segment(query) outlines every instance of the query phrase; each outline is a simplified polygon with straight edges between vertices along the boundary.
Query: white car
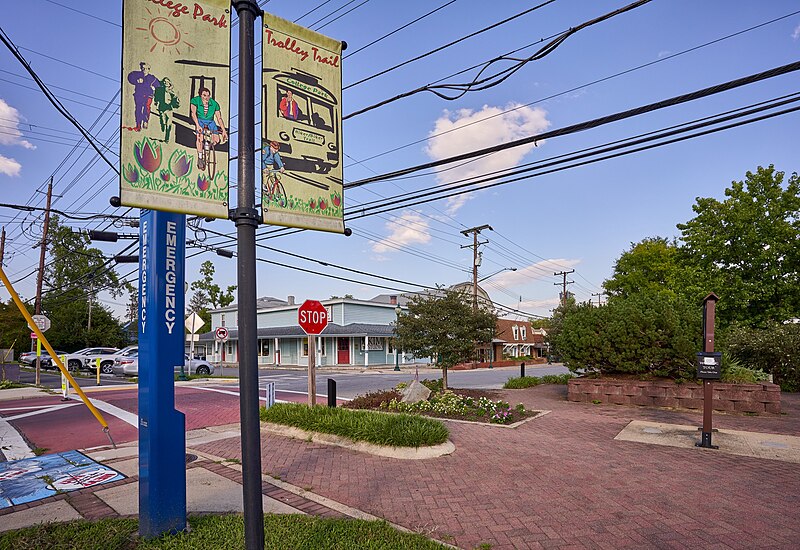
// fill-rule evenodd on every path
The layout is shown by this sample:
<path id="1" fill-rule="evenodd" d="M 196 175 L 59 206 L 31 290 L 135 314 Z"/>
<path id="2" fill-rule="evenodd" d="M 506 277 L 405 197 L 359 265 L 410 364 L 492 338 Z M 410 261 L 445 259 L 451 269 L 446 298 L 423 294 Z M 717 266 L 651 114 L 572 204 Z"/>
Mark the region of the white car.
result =
<path id="1" fill-rule="evenodd" d="M 96 347 L 92 347 L 83 349 L 71 354 L 67 354 L 66 359 L 66 365 L 69 371 L 83 370 L 96 371 L 96 359 L 101 359 L 100 366 L 101 373 L 109 374 L 113 372 L 114 359 L 109 357 L 119 352 L 118 348 Z"/>
<path id="2" fill-rule="evenodd" d="M 137 352 L 131 352 L 126 356 L 119 359 L 119 363 L 115 363 L 113 367 L 114 374 L 121 374 L 127 376 L 138 376 L 139 364 L 138 349 Z M 210 363 L 204 360 L 196 359 L 189 360 L 188 355 L 184 354 L 184 370 L 187 375 L 210 375 L 214 373 L 214 366 Z M 174 372 L 179 373 L 181 369 L 180 365 L 174 367 Z"/>

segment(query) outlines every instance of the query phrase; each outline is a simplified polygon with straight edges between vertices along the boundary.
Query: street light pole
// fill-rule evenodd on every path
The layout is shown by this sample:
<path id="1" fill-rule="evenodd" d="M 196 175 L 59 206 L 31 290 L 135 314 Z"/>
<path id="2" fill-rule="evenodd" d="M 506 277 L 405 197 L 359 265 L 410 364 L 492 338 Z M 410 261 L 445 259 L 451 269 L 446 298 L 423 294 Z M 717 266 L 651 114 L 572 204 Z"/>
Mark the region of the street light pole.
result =
<path id="1" fill-rule="evenodd" d="M 238 253 L 238 327 L 240 382 L 240 404 L 245 542 L 246 550 L 262 550 L 264 545 L 264 522 L 262 493 L 260 426 L 259 411 L 257 348 L 256 278 L 255 235 L 259 220 L 259 213 L 255 206 L 255 169 L 254 56 L 254 24 L 261 11 L 255 0 L 234 0 L 233 5 L 239 17 L 239 43 L 238 146 L 239 150 L 237 208 L 230 213 L 237 229 Z"/>
<path id="2" fill-rule="evenodd" d="M 400 372 L 399 361 L 399 350 L 397 346 L 395 341 L 394 351 L 395 355 L 395 364 L 394 371 Z M 402 310 L 399 306 L 395 308 L 396 318 L 398 321 Z"/>

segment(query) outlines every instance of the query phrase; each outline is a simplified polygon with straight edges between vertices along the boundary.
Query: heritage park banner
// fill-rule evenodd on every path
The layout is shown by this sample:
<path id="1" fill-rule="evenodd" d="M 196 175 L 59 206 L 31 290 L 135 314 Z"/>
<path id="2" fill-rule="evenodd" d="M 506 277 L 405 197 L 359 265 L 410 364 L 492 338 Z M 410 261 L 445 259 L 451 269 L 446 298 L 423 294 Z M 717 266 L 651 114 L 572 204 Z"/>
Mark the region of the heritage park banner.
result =
<path id="1" fill-rule="evenodd" d="M 230 96 L 230 0 L 204 0 L 200 2 L 174 2 L 170 0 L 123 0 L 123 29 L 121 114 L 120 195 L 122 205 L 227 219 L 229 207 L 228 159 L 229 155 L 228 133 Z"/>
<path id="2" fill-rule="evenodd" d="M 263 222 L 270 224 L 343 233 L 343 212 L 342 123 L 341 118 L 341 61 L 342 43 L 264 12 L 262 43 L 262 145 L 261 153 Z"/>

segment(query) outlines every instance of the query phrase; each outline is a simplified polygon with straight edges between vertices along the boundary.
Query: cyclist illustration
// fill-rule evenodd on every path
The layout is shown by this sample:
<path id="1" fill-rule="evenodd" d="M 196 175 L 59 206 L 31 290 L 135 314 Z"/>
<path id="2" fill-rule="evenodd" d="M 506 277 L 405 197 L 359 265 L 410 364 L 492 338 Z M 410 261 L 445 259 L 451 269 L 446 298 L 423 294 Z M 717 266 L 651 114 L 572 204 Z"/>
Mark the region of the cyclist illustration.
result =
<path id="1" fill-rule="evenodd" d="M 262 148 L 262 164 L 263 186 L 262 190 L 266 204 L 275 203 L 281 207 L 285 207 L 287 203 L 285 190 L 279 176 L 285 172 L 285 168 L 279 152 L 280 145 L 278 141 L 268 141 L 268 148 Z"/>
<path id="2" fill-rule="evenodd" d="M 198 169 L 203 170 L 209 162 L 214 162 L 214 148 L 218 143 L 227 141 L 228 137 L 222 117 L 220 105 L 211 96 L 209 88 L 201 87 L 198 95 L 190 100 L 191 117 L 195 125 L 196 145 L 198 156 Z"/>

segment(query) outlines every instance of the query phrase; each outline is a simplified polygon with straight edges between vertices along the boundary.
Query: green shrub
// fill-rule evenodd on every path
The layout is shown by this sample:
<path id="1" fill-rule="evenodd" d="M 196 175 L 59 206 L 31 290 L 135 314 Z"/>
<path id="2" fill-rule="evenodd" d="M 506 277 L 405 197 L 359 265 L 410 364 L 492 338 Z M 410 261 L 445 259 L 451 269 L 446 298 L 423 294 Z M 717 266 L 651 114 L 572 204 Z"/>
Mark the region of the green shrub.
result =
<path id="1" fill-rule="evenodd" d="M 545 375 L 541 377 L 542 384 L 549 384 L 566 385 L 570 379 L 575 377 L 573 375 L 568 373 L 558 374 Z"/>
<path id="2" fill-rule="evenodd" d="M 727 333 L 727 349 L 732 357 L 740 362 L 744 367 L 772 374 L 774 382 L 780 385 L 782 390 L 794 392 L 800 391 L 800 324 L 776 324 L 772 323 L 763 329 L 739 327 L 734 327 Z"/>
<path id="3" fill-rule="evenodd" d="M 678 378 L 693 378 L 695 374 L 696 352 L 701 349 L 701 312 L 699 306 L 692 306 L 682 299 L 663 293 L 641 292 L 630 296 L 612 298 L 606 306 L 596 308 L 586 303 L 571 309 L 564 317 L 555 342 L 564 363 L 574 373 L 593 374 L 630 374 Z"/>
<path id="4" fill-rule="evenodd" d="M 441 392 L 443 388 L 443 383 L 441 378 L 432 380 L 428 379 L 425 379 L 419 382 L 435 393 L 437 392 Z"/>
<path id="5" fill-rule="evenodd" d="M 415 447 L 437 445 L 445 442 L 450 434 L 447 429 L 441 422 L 428 418 L 405 414 L 392 415 L 368 411 L 360 411 L 320 406 L 311 407 L 296 403 L 279 403 L 268 408 L 261 408 L 260 417 L 262 421 L 291 426 L 310 431 L 339 435 L 357 441 L 364 441 L 380 445 L 407 447 Z"/>
<path id="6" fill-rule="evenodd" d="M 506 382 L 503 387 L 505 389 L 520 389 L 537 386 L 542 383 L 541 379 L 537 377 L 532 377 L 527 376 L 523 377 L 515 377 L 509 378 Z"/>

